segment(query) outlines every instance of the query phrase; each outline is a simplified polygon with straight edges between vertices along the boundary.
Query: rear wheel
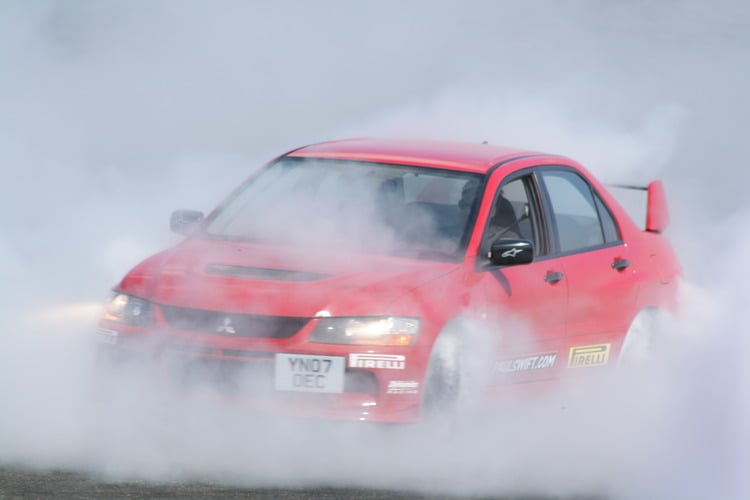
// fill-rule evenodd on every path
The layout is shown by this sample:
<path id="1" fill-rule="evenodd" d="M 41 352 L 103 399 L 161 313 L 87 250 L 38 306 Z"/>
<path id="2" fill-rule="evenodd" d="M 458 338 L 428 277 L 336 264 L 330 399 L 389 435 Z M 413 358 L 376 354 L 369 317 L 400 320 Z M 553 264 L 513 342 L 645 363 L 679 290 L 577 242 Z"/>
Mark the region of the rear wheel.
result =
<path id="1" fill-rule="evenodd" d="M 653 308 L 648 308 L 641 311 L 634 319 L 624 339 L 618 362 L 622 365 L 642 364 L 650 361 L 654 356 L 655 351 L 657 347 L 658 335 L 659 330 L 664 327 L 665 317 L 665 313 L 659 309 Z"/>

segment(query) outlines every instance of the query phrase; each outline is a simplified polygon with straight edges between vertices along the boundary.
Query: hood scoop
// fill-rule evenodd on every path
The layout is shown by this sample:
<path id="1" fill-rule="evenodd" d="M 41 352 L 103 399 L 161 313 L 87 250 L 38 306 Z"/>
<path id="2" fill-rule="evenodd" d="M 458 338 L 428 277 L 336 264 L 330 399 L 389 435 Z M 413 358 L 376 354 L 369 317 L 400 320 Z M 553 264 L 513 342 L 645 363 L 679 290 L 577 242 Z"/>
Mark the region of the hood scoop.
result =
<path id="1" fill-rule="evenodd" d="M 290 270 L 266 268 L 231 265 L 215 264 L 208 264 L 204 270 L 209 274 L 248 279 L 254 279 L 274 281 L 282 281 L 303 282 L 316 281 L 331 277 L 333 275 L 303 271 Z"/>

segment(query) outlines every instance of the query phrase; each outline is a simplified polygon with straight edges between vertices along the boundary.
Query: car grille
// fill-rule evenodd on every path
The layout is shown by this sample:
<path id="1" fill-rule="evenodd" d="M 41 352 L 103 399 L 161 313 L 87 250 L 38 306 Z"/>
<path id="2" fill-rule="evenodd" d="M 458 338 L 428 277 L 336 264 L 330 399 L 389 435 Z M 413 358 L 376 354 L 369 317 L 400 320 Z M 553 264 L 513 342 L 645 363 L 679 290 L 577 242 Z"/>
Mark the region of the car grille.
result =
<path id="1" fill-rule="evenodd" d="M 309 318 L 242 314 L 160 305 L 161 310 L 168 325 L 172 328 L 195 332 L 232 337 L 265 338 L 280 339 L 292 337 L 308 322 Z"/>

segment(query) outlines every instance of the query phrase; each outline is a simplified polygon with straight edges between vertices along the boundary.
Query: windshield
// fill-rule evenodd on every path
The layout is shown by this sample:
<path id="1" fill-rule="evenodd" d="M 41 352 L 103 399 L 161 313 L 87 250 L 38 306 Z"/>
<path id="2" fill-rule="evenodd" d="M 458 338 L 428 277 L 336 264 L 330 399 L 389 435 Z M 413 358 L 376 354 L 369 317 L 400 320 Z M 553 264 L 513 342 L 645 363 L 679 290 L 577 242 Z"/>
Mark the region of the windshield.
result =
<path id="1" fill-rule="evenodd" d="M 469 217 L 475 204 L 482 176 L 477 174 L 410 166 L 336 160 L 285 157 L 266 168 L 252 178 L 207 221 L 204 234 L 208 237 L 333 250 L 343 250 L 377 254 L 443 258 L 459 258 L 468 237 Z"/>

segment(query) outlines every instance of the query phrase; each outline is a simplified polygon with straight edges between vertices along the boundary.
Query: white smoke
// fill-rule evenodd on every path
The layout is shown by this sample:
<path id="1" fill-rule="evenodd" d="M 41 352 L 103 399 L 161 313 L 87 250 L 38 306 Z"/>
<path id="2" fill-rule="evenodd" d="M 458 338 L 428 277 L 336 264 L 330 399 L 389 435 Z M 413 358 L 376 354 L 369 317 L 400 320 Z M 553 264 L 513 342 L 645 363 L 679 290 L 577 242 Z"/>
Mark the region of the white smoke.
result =
<path id="1" fill-rule="evenodd" d="M 106 477 L 220 481 L 244 485 L 358 485 L 469 494 L 593 492 L 620 498 L 745 498 L 748 425 L 744 261 L 750 249 L 744 230 L 750 210 L 745 199 L 747 142 L 741 133 L 749 111 L 746 94 L 749 9 L 743 2 L 548 2 L 526 5 L 497 2 L 383 2 L 367 5 L 336 2 L 253 4 L 242 2 L 40 2 L 6 1 L 0 8 L 0 312 L 6 320 L 0 339 L 0 463 L 82 470 Z M 680 255 L 688 284 L 680 317 L 663 329 L 668 355 L 648 371 L 612 381 L 621 389 L 610 393 L 597 386 L 527 410 L 512 406 L 455 434 L 435 434 L 430 430 L 366 430 L 296 422 L 250 425 L 243 410 L 212 405 L 192 406 L 169 400 L 136 374 L 97 381 L 87 338 L 96 321 L 96 305 L 127 269 L 151 253 L 179 240 L 167 231 L 168 212 L 176 208 L 210 209 L 235 185 L 271 156 L 301 144 L 352 135 L 409 136 L 481 141 L 566 154 L 582 162 L 605 181 L 643 183 L 655 177 L 665 178 L 674 221 L 669 233 Z"/>

